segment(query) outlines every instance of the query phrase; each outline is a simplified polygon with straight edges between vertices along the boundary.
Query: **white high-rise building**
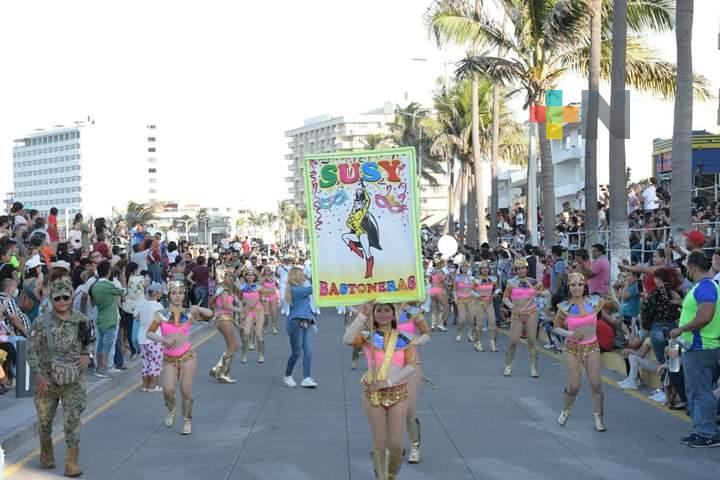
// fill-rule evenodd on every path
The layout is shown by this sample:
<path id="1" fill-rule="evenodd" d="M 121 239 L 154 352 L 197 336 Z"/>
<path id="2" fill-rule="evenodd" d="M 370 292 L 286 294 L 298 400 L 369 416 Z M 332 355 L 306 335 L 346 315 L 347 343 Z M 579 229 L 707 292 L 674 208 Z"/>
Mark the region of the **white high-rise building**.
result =
<path id="1" fill-rule="evenodd" d="M 159 190 L 160 187 L 159 183 L 158 166 L 157 126 L 154 124 L 149 124 L 146 128 L 147 168 L 147 202 L 150 203 L 157 202 L 160 197 Z"/>
<path id="2" fill-rule="evenodd" d="M 141 198 L 146 172 L 142 171 L 143 161 L 143 133 L 141 128 L 127 128 L 123 126 L 102 126 L 89 116 L 86 121 L 76 122 L 70 126 L 56 126 L 49 129 L 40 129 L 15 140 L 13 151 L 13 164 L 14 200 L 21 202 L 27 207 L 45 213 L 55 206 L 62 215 L 81 212 L 87 217 L 109 217 L 115 211 L 124 211 L 128 201 Z"/>
<path id="3" fill-rule="evenodd" d="M 285 156 L 290 163 L 288 168 L 290 175 L 284 178 L 290 184 L 289 192 L 295 206 L 299 208 L 305 206 L 303 174 L 303 160 L 305 154 L 315 154 L 342 151 L 362 150 L 367 148 L 365 142 L 368 136 L 374 134 L 390 134 L 389 125 L 394 119 L 394 108 L 389 104 L 381 109 L 367 113 L 336 116 L 325 115 L 306 120 L 303 126 L 286 132 L 285 136 L 291 139 L 289 143 L 290 153 Z"/>

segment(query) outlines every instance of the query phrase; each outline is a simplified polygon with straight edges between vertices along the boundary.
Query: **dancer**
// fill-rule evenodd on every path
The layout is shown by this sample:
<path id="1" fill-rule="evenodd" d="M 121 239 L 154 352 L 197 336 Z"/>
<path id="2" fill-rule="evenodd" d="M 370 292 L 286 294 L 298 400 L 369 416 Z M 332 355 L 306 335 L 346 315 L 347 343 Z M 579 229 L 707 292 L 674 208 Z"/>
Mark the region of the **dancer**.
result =
<path id="1" fill-rule="evenodd" d="M 488 261 L 481 261 L 479 268 L 479 275 L 475 282 L 471 308 L 472 316 L 476 319 L 475 328 L 475 350 L 479 352 L 485 352 L 482 340 L 483 327 L 486 320 L 490 337 L 490 347 L 492 352 L 497 352 L 497 328 L 494 305 L 493 301 L 494 293 L 497 287 L 497 279 L 490 275 L 490 266 Z"/>
<path id="2" fill-rule="evenodd" d="M 224 271 L 222 284 L 218 289 L 212 303 L 215 309 L 216 326 L 218 330 L 222 335 L 225 341 L 226 346 L 225 350 L 214 367 L 209 372 L 210 376 L 222 384 L 231 384 L 237 381 L 230 376 L 230 371 L 233 359 L 238 347 L 235 332 L 236 326 L 235 317 L 243 312 L 238 305 L 233 276 L 230 271 Z"/>
<path id="3" fill-rule="evenodd" d="M 370 278 L 373 276 L 374 260 L 372 249 L 378 250 L 382 250 L 379 240 L 379 231 L 377 221 L 369 210 L 371 202 L 370 196 L 366 189 L 363 181 L 361 179 L 360 184 L 360 188 L 356 191 L 350 214 L 347 219 L 346 224 L 350 231 L 341 235 L 342 240 L 350 249 L 353 252 L 361 258 L 365 259 L 366 265 L 365 278 Z"/>
<path id="4" fill-rule="evenodd" d="M 406 423 L 410 445 L 410 450 L 407 463 L 414 464 L 420 463 L 421 459 L 420 449 L 421 443 L 420 421 L 417 415 L 417 398 L 423 383 L 423 376 L 419 354 L 416 354 L 416 369 L 408 380 L 408 409 Z M 398 327 L 397 330 L 412 336 L 412 345 L 418 347 L 427 344 L 430 340 L 430 329 L 425 320 L 422 309 L 415 303 L 408 303 L 400 312 Z"/>
<path id="5" fill-rule="evenodd" d="M 186 291 L 184 283 L 172 281 L 168 286 L 169 294 L 169 307 L 160 311 L 155 314 L 155 319 L 151 324 L 146 335 L 149 340 L 159 342 L 164 346 L 163 353 L 163 361 L 164 367 L 162 372 L 163 392 L 165 404 L 168 410 L 164 423 L 167 428 L 171 428 L 174 424 L 176 415 L 176 400 L 175 396 L 176 384 L 179 379 L 182 402 L 182 413 L 184 420 L 182 435 L 188 435 L 192 433 L 191 419 L 193 406 L 192 391 L 192 386 L 197 364 L 196 356 L 189 339 L 192 323 L 201 317 L 208 319 L 212 317 L 213 313 L 210 309 L 194 305 L 187 309 L 183 307 Z M 162 335 L 155 334 L 159 327 Z"/>
<path id="6" fill-rule="evenodd" d="M 553 333 L 566 337 L 564 358 L 568 372 L 568 380 L 564 395 L 563 408 L 557 422 L 564 426 L 569 418 L 576 396 L 580 389 L 582 372 L 583 367 L 587 374 L 592 394 L 595 428 L 599 433 L 606 430 L 603 421 L 603 399 L 601 373 L 602 369 L 602 357 L 596 334 L 598 313 L 602 310 L 605 301 L 596 295 L 585 297 L 586 280 L 581 273 L 571 273 L 568 278 L 568 284 L 570 295 L 570 299 L 558 305 L 558 311 L 555 319 Z"/>
<path id="7" fill-rule="evenodd" d="M 516 258 L 514 264 L 516 276 L 508 280 L 503 297 L 503 303 L 511 309 L 511 334 L 506 354 L 506 364 L 504 372 L 504 376 L 510 376 L 512 371 L 512 365 L 517 345 L 524 330 L 526 334 L 530 365 L 530 375 L 534 378 L 540 377 L 537 366 L 536 335 L 537 337 L 538 314 L 535 301 L 537 296 L 542 290 L 542 285 L 537 283 L 535 279 L 528 277 L 528 265 L 526 260 L 522 258 Z"/>
<path id="8" fill-rule="evenodd" d="M 263 267 L 261 278 L 262 281 L 260 290 L 261 294 L 265 317 L 270 319 L 267 323 L 271 324 L 273 334 L 278 335 L 279 292 L 278 294 L 278 286 L 274 279 L 274 275 L 270 266 Z"/>
<path id="9" fill-rule="evenodd" d="M 362 376 L 363 406 L 368 418 L 373 437 L 373 446 L 372 457 L 376 479 L 387 480 L 395 480 L 400 470 L 404 456 L 403 441 L 407 418 L 408 402 L 408 382 L 416 368 L 415 349 L 408 334 L 398 331 L 394 304 L 378 304 L 370 302 L 363 305 L 360 313 L 347 329 L 343 339 L 346 344 L 363 347 L 368 364 L 368 371 Z"/>
<path id="10" fill-rule="evenodd" d="M 245 270 L 244 277 L 245 283 L 241 289 L 243 307 L 242 312 L 242 327 L 241 331 L 242 353 L 242 363 L 247 363 L 247 354 L 251 341 L 251 332 L 253 333 L 257 342 L 258 358 L 258 363 L 263 364 L 265 360 L 264 357 L 265 349 L 263 332 L 264 320 L 264 313 L 263 306 L 260 300 L 260 291 L 257 282 L 257 276 L 254 269 Z"/>
<path id="11" fill-rule="evenodd" d="M 471 323 L 469 330 L 469 340 L 472 340 L 474 328 L 472 324 L 471 305 L 473 298 L 474 281 L 470 273 L 470 266 L 466 263 L 461 263 L 459 270 L 459 274 L 455 277 L 454 286 L 457 321 L 457 329 L 456 342 L 460 342 L 465 334 L 465 324 L 469 319 Z"/>
<path id="12" fill-rule="evenodd" d="M 436 327 L 439 331 L 447 332 L 447 325 L 449 309 L 449 302 L 445 286 L 445 274 L 442 269 L 445 263 L 440 259 L 436 259 L 429 275 L 431 286 L 429 293 L 431 300 L 431 329 L 434 331 Z M 437 311 L 442 309 L 442 315 Z"/>

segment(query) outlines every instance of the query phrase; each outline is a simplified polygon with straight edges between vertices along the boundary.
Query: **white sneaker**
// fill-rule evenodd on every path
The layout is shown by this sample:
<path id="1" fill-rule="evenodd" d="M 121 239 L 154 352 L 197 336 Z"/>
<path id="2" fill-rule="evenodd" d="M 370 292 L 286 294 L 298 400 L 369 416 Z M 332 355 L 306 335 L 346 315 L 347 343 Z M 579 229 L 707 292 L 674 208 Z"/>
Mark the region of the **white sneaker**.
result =
<path id="1" fill-rule="evenodd" d="M 667 399 L 667 398 L 664 392 L 660 392 L 650 397 L 651 400 L 658 403 L 666 403 Z"/>
<path id="2" fill-rule="evenodd" d="M 106 371 L 110 374 L 118 374 L 122 372 L 123 371 L 114 367 L 111 368 Z"/>
<path id="3" fill-rule="evenodd" d="M 315 388 L 318 386 L 316 382 L 310 377 L 305 377 L 301 383 L 301 386 L 305 388 Z"/>
<path id="4" fill-rule="evenodd" d="M 619 387 L 623 389 L 637 390 L 638 388 L 637 382 L 630 378 L 627 378 L 617 383 Z"/>
<path id="5" fill-rule="evenodd" d="M 285 376 L 283 380 L 284 384 L 288 387 L 296 387 L 297 385 L 292 376 Z"/>

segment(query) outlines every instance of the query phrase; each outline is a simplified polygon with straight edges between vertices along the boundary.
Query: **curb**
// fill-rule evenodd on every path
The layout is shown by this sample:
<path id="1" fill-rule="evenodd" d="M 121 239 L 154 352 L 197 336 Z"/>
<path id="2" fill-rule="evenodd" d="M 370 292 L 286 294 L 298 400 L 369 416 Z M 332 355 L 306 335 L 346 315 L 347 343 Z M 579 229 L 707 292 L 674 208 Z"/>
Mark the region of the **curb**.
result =
<path id="1" fill-rule="evenodd" d="M 16 427 L 0 432 L 0 446 L 5 452 L 6 457 L 22 447 L 31 440 L 37 437 L 37 423 L 35 414 L 33 409 L 33 414 Z M 87 401 L 88 407 L 94 401 L 126 382 L 133 377 L 139 377 L 142 365 L 141 361 L 136 361 L 121 373 L 106 379 L 100 379 L 87 385 Z M 191 332 L 190 340 L 195 340 L 215 327 L 215 322 L 210 321 L 205 323 L 201 323 Z M 62 418 L 61 409 L 58 409 L 53 425 L 54 432 L 60 432 L 62 428 Z M 32 402 L 32 398 L 28 397 L 25 401 Z"/>

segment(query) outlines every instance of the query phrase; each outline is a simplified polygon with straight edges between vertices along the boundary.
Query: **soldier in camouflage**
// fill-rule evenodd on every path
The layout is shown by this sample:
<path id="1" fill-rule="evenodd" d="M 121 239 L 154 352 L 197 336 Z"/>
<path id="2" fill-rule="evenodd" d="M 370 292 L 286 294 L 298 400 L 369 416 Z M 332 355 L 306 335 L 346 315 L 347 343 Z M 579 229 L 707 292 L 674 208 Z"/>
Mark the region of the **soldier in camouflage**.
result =
<path id="1" fill-rule="evenodd" d="M 49 283 L 52 309 L 34 320 L 29 335 L 28 360 L 31 370 L 35 375 L 35 402 L 40 442 L 40 462 L 43 469 L 55 468 L 52 438 L 52 425 L 60 400 L 63 406 L 64 430 L 67 445 L 67 450 L 65 466 L 65 476 L 76 477 L 82 475 L 78 460 L 81 423 L 81 416 L 86 407 L 86 392 L 82 373 L 89 365 L 95 342 L 91 325 L 84 315 L 71 309 L 71 302 L 73 291 L 70 277 L 62 277 Z"/>

